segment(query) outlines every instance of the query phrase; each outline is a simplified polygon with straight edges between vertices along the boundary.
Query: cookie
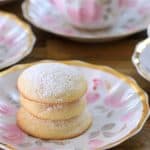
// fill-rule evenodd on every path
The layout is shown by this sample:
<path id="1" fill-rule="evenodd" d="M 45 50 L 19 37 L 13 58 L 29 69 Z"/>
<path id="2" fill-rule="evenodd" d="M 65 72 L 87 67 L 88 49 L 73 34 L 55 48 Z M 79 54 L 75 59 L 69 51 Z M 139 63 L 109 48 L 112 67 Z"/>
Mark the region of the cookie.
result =
<path id="1" fill-rule="evenodd" d="M 37 64 L 30 67 L 23 71 L 18 80 L 18 84 L 17 84 L 19 92 L 27 99 L 44 103 L 60 103 L 76 101 L 77 100 L 84 95 L 87 89 L 87 83 L 84 77 L 78 70 L 73 67 L 64 64 L 56 63 L 40 63 L 42 64 Z"/>
<path id="2" fill-rule="evenodd" d="M 71 119 L 59 121 L 45 120 L 40 119 L 34 116 L 28 112 L 23 108 L 20 108 L 17 115 L 17 123 L 20 128 L 28 134 L 38 138 L 45 139 L 49 139 L 58 140 L 72 138 L 80 135 L 86 131 L 90 126 L 92 122 L 91 115 L 86 111 L 85 111 L 79 116 L 75 117 Z"/>

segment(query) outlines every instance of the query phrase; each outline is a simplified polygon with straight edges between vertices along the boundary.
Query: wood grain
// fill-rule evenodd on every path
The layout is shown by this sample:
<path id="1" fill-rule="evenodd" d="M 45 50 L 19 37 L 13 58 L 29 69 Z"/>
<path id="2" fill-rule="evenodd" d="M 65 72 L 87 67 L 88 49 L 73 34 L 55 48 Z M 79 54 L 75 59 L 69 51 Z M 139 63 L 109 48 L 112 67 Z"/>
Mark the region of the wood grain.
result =
<path id="1" fill-rule="evenodd" d="M 107 65 L 121 72 L 131 76 L 137 81 L 142 88 L 150 94 L 150 84 L 137 74 L 137 73 L 134 67 L 131 62 L 131 57 L 136 44 L 140 41 L 143 40 L 146 36 L 146 32 L 143 32 L 121 40 L 107 43 L 96 43 L 92 44 L 75 42 L 65 39 L 62 38 L 40 30 L 32 26 L 34 32 L 37 37 L 37 42 L 33 51 L 30 55 L 20 62 L 18 63 L 26 63 L 44 59 L 65 60 L 75 59 L 76 60 L 81 60 L 96 64 L 105 65 Z M 137 150 L 149 150 L 150 148 L 150 119 L 145 125 L 143 130 L 137 135 L 120 145 L 115 148 L 112 149 L 114 150 L 130 150 L 128 149 Z M 22 13 L 21 10 L 21 1 L 19 0 L 17 2 L 13 2 L 9 4 L 2 6 L 0 6 L 0 9 L 3 10 L 17 14 L 19 17 L 23 19 Z"/>

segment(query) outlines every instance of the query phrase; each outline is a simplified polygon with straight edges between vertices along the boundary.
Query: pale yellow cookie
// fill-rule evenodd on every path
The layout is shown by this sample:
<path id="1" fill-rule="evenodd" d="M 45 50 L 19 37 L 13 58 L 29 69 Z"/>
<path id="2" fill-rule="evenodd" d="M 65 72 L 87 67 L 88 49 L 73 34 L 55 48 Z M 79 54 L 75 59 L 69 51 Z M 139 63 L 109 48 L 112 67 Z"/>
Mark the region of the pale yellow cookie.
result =
<path id="1" fill-rule="evenodd" d="M 29 100 L 36 101 L 44 103 L 53 103 L 51 104 L 58 103 L 62 103 L 75 101 L 77 100 L 84 95 L 87 89 L 87 83 L 83 75 L 74 67 L 59 63 L 41 63 L 32 66 L 27 69 L 23 71 L 18 80 L 18 84 L 17 84 L 19 92 L 27 99 Z"/>
<path id="2" fill-rule="evenodd" d="M 90 126 L 92 122 L 92 120 L 90 114 L 86 111 L 83 112 L 80 116 L 72 118 L 73 119 L 59 121 L 43 120 L 37 118 L 28 112 L 23 108 L 21 108 L 18 113 L 17 116 L 17 123 L 20 128 L 28 134 L 38 138 L 47 139 L 57 140 L 64 139 L 72 138 L 78 136 L 87 130 Z"/>
<path id="3" fill-rule="evenodd" d="M 78 116 L 84 111 L 86 104 L 86 100 L 84 98 L 80 98 L 82 99 L 70 103 L 56 104 L 46 104 L 38 102 L 28 100 L 21 96 L 20 98 L 21 102 L 21 105 L 29 112 L 35 116 L 42 119 L 59 120 L 64 120 L 69 119 L 73 117 Z"/>

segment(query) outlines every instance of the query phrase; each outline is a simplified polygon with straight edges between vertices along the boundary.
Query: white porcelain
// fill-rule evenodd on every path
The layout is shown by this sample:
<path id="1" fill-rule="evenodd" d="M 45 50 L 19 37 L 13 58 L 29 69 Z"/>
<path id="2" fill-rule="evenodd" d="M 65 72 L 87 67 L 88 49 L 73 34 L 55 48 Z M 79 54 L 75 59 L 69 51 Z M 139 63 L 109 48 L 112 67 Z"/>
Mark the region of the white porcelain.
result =
<path id="1" fill-rule="evenodd" d="M 122 0 L 120 1 L 124 1 L 123 6 L 126 4 L 126 11 L 122 11 L 115 25 L 111 28 L 103 30 L 97 30 L 91 31 L 87 30 L 83 30 L 76 28 L 68 23 L 61 13 L 58 10 L 55 6 L 51 4 L 50 0 L 43 0 L 45 1 L 37 0 L 25 0 L 25 1 L 22 6 L 24 16 L 26 19 L 37 27 L 52 33 L 74 40 L 83 41 L 87 42 L 108 41 L 117 39 L 125 37 L 143 30 L 146 29 L 150 22 L 150 13 L 149 8 L 150 10 L 150 3 L 148 3 L 148 0 L 144 0 L 139 4 L 141 5 L 136 5 L 131 9 L 130 5 L 133 6 L 129 3 L 127 3 L 130 0 Z"/>
<path id="2" fill-rule="evenodd" d="M 119 14 L 120 14 L 119 3 L 119 1 L 117 0 L 51 0 L 52 2 L 56 7 L 66 19 L 68 22 L 76 27 L 84 29 L 102 29 L 110 27 L 115 24 Z"/>
<path id="3" fill-rule="evenodd" d="M 134 52 L 132 57 L 132 61 L 137 70 L 139 74 L 147 80 L 150 81 L 150 38 L 147 38 L 147 39 L 137 44 L 137 45 Z"/>
<path id="4" fill-rule="evenodd" d="M 30 54 L 33 48 L 35 41 L 35 37 L 29 25 L 20 20 L 19 18 L 14 15 L 4 12 L 0 11 L 0 69 L 2 69 L 16 63 L 25 57 L 29 54 Z"/>
<path id="5" fill-rule="evenodd" d="M 93 124 L 91 128 L 85 133 L 79 137 L 67 140 L 55 141 L 46 141 L 32 137 L 28 135 L 18 128 L 16 124 L 16 113 L 18 109 L 19 105 L 19 97 L 18 92 L 16 87 L 17 79 L 20 73 L 27 67 L 34 64 L 21 65 L 15 66 L 10 69 L 0 73 L 0 141 L 8 147 L 11 147 L 17 150 L 93 150 L 102 149 L 100 150 L 111 148 L 121 143 L 130 138 L 139 132 L 142 128 L 149 115 L 150 109 L 149 111 L 148 99 L 147 95 L 137 84 L 133 79 L 122 74 L 108 67 L 95 65 L 90 64 L 78 61 L 65 61 L 64 63 L 71 65 L 74 67 L 79 69 L 84 75 L 88 82 L 88 90 L 85 96 L 88 104 L 88 110 L 92 113 L 93 119 Z"/>

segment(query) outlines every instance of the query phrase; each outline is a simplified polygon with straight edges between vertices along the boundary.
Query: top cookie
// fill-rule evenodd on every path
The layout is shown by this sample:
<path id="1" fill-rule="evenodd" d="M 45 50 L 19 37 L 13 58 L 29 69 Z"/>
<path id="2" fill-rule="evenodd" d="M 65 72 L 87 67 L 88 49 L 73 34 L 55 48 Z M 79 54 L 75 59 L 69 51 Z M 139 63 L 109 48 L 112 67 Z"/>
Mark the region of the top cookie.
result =
<path id="1" fill-rule="evenodd" d="M 56 63 L 40 63 L 42 64 L 37 64 L 30 67 L 23 71 L 18 80 L 18 90 L 20 91 L 21 95 L 25 97 L 30 100 L 46 103 L 60 103 L 71 102 L 77 100 L 84 95 L 87 89 L 87 83 L 83 75 L 76 69 L 70 66 L 64 64 Z"/>

